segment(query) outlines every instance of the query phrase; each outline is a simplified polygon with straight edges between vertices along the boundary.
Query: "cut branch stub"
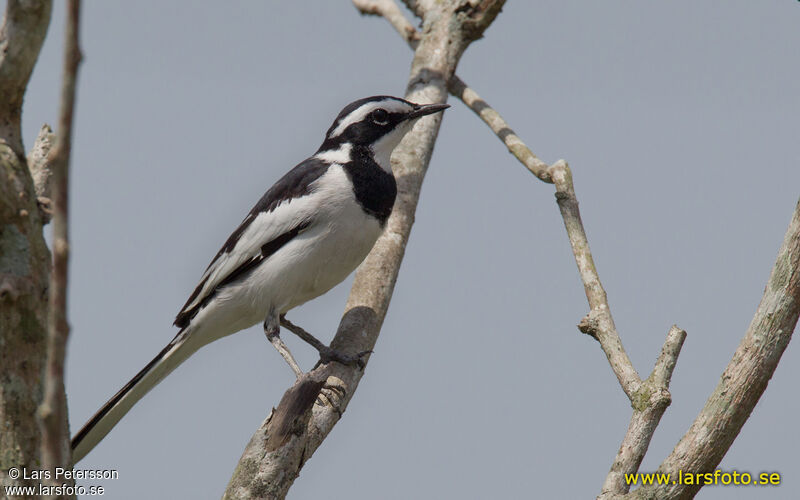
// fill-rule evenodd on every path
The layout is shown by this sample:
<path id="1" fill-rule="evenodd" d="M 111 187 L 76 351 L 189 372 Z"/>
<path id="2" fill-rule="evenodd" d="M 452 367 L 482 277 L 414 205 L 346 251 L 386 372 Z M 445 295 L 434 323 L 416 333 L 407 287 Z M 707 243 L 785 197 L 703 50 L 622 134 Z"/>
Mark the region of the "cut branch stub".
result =
<path id="1" fill-rule="evenodd" d="M 49 125 L 43 125 L 27 158 L 28 165 L 33 181 L 38 204 L 43 224 L 47 224 L 51 220 L 53 211 L 51 191 L 52 165 L 50 155 L 56 141 L 56 136 L 52 131 Z"/>

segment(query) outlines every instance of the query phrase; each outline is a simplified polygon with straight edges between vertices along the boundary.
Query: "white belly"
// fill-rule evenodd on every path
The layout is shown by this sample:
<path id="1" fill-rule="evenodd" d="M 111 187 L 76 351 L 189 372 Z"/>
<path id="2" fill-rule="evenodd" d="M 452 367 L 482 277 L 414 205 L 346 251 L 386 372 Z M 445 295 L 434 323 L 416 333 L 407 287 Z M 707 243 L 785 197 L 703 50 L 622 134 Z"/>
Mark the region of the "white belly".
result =
<path id="1" fill-rule="evenodd" d="M 311 227 L 288 243 L 256 270 L 243 286 L 253 286 L 252 295 L 262 304 L 261 321 L 270 308 L 281 314 L 325 293 L 345 279 L 366 257 L 380 234 L 381 228 L 375 219 L 366 215 L 354 201 L 348 207 L 344 207 L 341 217 L 333 218 L 327 223 Z M 269 289 L 260 289 L 260 283 L 270 283 Z"/>

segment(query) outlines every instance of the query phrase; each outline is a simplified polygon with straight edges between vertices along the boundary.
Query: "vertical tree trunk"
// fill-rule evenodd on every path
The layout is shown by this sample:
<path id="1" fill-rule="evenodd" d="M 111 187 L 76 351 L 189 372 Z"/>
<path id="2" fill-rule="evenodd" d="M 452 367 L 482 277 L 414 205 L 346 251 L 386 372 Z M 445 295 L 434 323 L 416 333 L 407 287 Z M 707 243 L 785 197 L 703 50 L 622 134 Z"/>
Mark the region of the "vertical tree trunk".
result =
<path id="1" fill-rule="evenodd" d="M 9 468 L 40 466 L 40 430 L 35 416 L 43 395 L 42 377 L 46 354 L 46 343 L 50 255 L 44 240 L 42 230 L 43 225 L 32 180 L 23 149 L 20 121 L 23 96 L 48 28 L 52 5 L 49 0 L 33 1 L 9 0 L 0 32 L 0 168 L 2 172 L 0 179 L 0 484 L 26 484 L 23 480 L 11 479 Z"/>

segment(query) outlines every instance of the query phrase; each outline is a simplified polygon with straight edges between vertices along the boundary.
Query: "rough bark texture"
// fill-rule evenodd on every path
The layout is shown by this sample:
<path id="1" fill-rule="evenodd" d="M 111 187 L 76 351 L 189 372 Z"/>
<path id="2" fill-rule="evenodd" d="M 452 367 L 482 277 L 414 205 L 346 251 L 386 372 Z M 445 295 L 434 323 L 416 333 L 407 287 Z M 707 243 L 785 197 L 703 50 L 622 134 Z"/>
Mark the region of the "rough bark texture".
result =
<path id="1" fill-rule="evenodd" d="M 344 352 L 356 353 L 373 349 L 389 304 L 412 225 L 422 183 L 438 132 L 441 117 L 437 115 L 420 121 L 395 151 L 391 160 L 398 185 L 398 197 L 385 231 L 357 273 L 347 306 L 332 346 Z M 275 415 L 267 419 L 254 436 L 244 453 L 225 494 L 225 498 L 283 498 L 302 467 L 340 419 L 364 372 L 358 368 L 332 363 L 315 368 L 308 376 L 315 381 L 324 376 L 324 385 L 314 406 L 304 411 L 310 416 L 307 425 L 297 430 L 279 449 L 271 450 L 264 443 L 274 442 L 269 436 L 278 432 Z M 447 82 L 453 74 L 462 53 L 473 40 L 478 39 L 500 11 L 503 0 L 473 2 L 462 0 L 450 2 L 409 2 L 409 6 L 423 19 L 422 35 L 413 60 L 406 98 L 415 102 L 428 103 L 445 102 L 447 95 Z M 298 414 L 289 420 L 303 421 L 304 416 Z M 286 403 L 287 407 L 305 407 Z"/>
<path id="2" fill-rule="evenodd" d="M 23 96 L 49 24 L 52 4 L 47 0 L 9 0 L 0 32 L 0 168 L 2 172 L 0 179 L 0 484 L 30 484 L 30 482 L 9 479 L 8 468 L 26 466 L 35 468 L 40 465 L 40 432 L 35 416 L 43 394 L 41 381 L 46 352 L 48 284 L 50 255 L 43 238 L 42 223 L 33 182 L 26 161 L 22 141 L 20 121 Z"/>

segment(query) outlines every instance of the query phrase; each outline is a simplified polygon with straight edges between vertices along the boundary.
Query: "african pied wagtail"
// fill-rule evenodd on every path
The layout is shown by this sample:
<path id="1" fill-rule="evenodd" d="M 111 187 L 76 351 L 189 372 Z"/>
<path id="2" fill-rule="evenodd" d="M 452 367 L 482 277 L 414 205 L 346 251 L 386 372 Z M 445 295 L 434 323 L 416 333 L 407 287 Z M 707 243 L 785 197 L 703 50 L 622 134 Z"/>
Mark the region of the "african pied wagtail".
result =
<path id="1" fill-rule="evenodd" d="M 74 462 L 81 460 L 142 397 L 198 349 L 215 340 L 262 322 L 267 336 L 299 377 L 302 372 L 279 337 L 280 322 L 287 311 L 325 293 L 342 281 L 364 260 L 378 238 L 392 210 L 396 195 L 396 185 L 390 163 L 390 154 L 420 117 L 445 110 L 446 104 L 419 105 L 391 96 L 374 96 L 352 102 L 339 113 L 316 154 L 293 168 L 265 193 L 218 252 L 174 322 L 181 330 L 166 347 L 98 411 L 72 440 Z M 303 331 L 299 336 L 319 349 L 323 360 L 351 362 L 360 358 L 338 354 Z"/>

